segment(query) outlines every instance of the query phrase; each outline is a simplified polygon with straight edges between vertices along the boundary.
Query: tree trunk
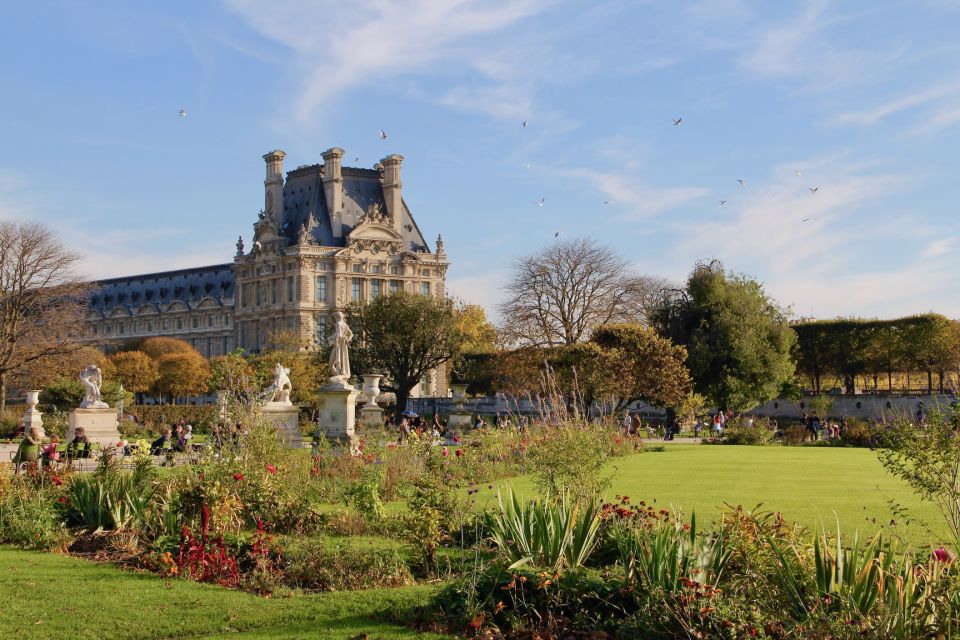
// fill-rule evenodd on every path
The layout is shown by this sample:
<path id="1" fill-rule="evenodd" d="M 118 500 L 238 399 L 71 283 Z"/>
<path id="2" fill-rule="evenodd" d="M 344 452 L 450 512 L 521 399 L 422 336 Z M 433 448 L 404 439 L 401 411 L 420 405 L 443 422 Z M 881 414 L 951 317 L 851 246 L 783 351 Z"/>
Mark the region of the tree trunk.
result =
<path id="1" fill-rule="evenodd" d="M 928 384 L 927 388 L 929 395 L 933 395 L 932 371 L 932 370 L 928 369 L 927 372 L 928 380 Z"/>
<path id="2" fill-rule="evenodd" d="M 0 374 L 0 421 L 2 421 L 5 415 L 7 394 L 6 375 L 5 373 Z"/>
<path id="3" fill-rule="evenodd" d="M 396 408 L 399 421 L 399 414 L 407 409 L 407 404 L 412 387 L 406 387 L 402 388 L 398 387 L 395 392 L 396 394 Z"/>
<path id="4" fill-rule="evenodd" d="M 887 369 L 888 385 L 888 392 L 892 392 L 893 388 L 892 387 L 892 367 L 891 367 Z"/>

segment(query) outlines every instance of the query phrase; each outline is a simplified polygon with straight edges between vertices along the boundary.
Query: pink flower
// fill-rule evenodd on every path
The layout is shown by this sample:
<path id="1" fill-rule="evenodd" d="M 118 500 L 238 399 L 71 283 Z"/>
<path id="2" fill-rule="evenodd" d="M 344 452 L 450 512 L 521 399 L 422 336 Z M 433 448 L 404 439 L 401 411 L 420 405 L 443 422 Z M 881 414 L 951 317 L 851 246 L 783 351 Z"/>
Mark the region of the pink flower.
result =
<path id="1" fill-rule="evenodd" d="M 266 465 L 266 470 L 271 474 L 275 475 L 277 472 L 277 467 L 271 464 L 267 464 L 269 465 Z"/>
<path id="2" fill-rule="evenodd" d="M 948 564 L 952 562 L 954 558 L 952 554 L 948 550 L 943 547 L 939 547 L 933 550 L 932 555 L 933 559 L 938 562 Z"/>
<path id="3" fill-rule="evenodd" d="M 58 476 L 54 475 L 50 475 L 50 479 L 53 484 L 57 486 L 61 486 L 62 484 L 62 479 Z"/>
<path id="4" fill-rule="evenodd" d="M 116 443 L 116 447 L 123 447 L 124 445 L 122 441 Z"/>
<path id="5" fill-rule="evenodd" d="M 442 450 L 442 456 L 447 457 L 449 454 L 449 452 L 447 448 L 445 446 Z"/>
<path id="6" fill-rule="evenodd" d="M 233 479 L 236 481 L 240 481 L 244 479 L 244 475 L 241 473 L 237 473 L 233 474 Z"/>
<path id="7" fill-rule="evenodd" d="M 463 450 L 458 448 L 456 451 L 456 455 L 457 457 L 461 457 L 464 455 Z"/>
<path id="8" fill-rule="evenodd" d="M 460 437 L 456 436 L 453 439 L 454 443 L 460 444 Z"/>

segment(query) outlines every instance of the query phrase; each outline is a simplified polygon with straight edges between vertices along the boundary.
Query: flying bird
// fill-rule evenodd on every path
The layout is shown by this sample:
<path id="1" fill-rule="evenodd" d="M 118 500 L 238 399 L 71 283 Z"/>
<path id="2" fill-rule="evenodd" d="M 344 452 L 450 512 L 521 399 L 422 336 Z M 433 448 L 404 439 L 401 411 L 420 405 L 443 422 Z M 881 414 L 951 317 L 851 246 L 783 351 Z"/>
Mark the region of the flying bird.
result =
<path id="1" fill-rule="evenodd" d="M 354 162 L 359 162 L 359 157 L 355 157 Z"/>
<path id="2" fill-rule="evenodd" d="M 747 185 L 747 181 L 743 179 L 737 179 L 737 181 L 741 187 L 745 187 Z"/>
<path id="3" fill-rule="evenodd" d="M 613 201 L 604 201 L 603 204 L 606 205 L 612 205 L 617 204 Z"/>
<path id="4" fill-rule="evenodd" d="M 815 194 L 819 189 L 819 187 L 811 187 L 807 189 L 813 194 Z"/>
<path id="5" fill-rule="evenodd" d="M 558 231 L 557 233 L 556 231 L 554 237 L 557 238 L 561 235 L 561 232 Z"/>
<path id="6" fill-rule="evenodd" d="M 683 120 L 683 118 L 682 117 L 678 117 L 673 119 L 673 124 L 674 126 L 678 126 L 682 124 Z"/>
<path id="7" fill-rule="evenodd" d="M 387 140 L 389 136 L 387 132 L 380 128 L 379 133 L 379 138 L 382 140 Z"/>
<path id="8" fill-rule="evenodd" d="M 525 120 L 521 122 L 521 126 L 524 128 L 526 128 L 528 124 L 528 121 Z"/>
<path id="9" fill-rule="evenodd" d="M 720 200 L 719 202 L 720 206 L 724 206 L 727 204 L 727 200 Z"/>
<path id="10" fill-rule="evenodd" d="M 528 169 L 531 168 L 532 165 L 529 163 L 521 163 L 521 166 Z"/>
<path id="11" fill-rule="evenodd" d="M 546 198 L 540 198 L 539 200 L 535 201 L 535 204 L 542 207 L 543 205 L 544 207 L 545 199 Z"/>
<path id="12" fill-rule="evenodd" d="M 808 218 L 810 217 L 803 219 L 802 222 L 805 222 L 813 220 L 813 218 Z"/>
<path id="13" fill-rule="evenodd" d="M 188 115 L 186 110 L 184 109 L 180 109 L 178 114 L 180 118 L 181 117 L 185 117 Z"/>
<path id="14" fill-rule="evenodd" d="M 798 177 L 803 175 L 803 171 L 799 169 L 794 169 L 794 172 L 797 177 L 798 175 Z"/>

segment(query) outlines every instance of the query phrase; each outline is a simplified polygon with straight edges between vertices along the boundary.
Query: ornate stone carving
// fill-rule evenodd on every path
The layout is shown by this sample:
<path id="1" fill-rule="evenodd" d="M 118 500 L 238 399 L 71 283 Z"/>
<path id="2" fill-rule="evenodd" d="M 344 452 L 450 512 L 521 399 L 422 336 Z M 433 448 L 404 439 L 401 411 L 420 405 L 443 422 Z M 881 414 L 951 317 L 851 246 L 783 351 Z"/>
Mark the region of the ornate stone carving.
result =
<path id="1" fill-rule="evenodd" d="M 289 398 L 292 388 L 292 384 L 289 376 L 291 369 L 282 366 L 278 361 L 275 366 L 273 383 L 265 390 L 262 397 L 267 401 L 288 405 L 292 404 Z"/>
<path id="2" fill-rule="evenodd" d="M 237 249 L 236 257 L 242 257 L 244 254 L 244 244 L 242 238 L 242 236 L 238 236 L 238 239 L 236 245 L 236 251 Z"/>
<path id="3" fill-rule="evenodd" d="M 81 403 L 80 408 L 108 408 L 108 405 L 102 401 L 100 392 L 103 381 L 101 370 L 96 365 L 90 364 L 80 373 L 80 380 L 84 387 L 85 392 L 83 401 Z"/>

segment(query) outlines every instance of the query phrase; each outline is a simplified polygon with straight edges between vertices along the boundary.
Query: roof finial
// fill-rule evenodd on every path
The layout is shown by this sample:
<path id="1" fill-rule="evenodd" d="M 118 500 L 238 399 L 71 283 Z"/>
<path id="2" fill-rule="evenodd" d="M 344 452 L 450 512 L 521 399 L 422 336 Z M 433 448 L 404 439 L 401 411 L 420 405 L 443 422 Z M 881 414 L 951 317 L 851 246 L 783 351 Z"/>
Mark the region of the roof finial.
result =
<path id="1" fill-rule="evenodd" d="M 436 252 L 439 256 L 439 254 L 445 254 L 444 247 L 444 242 L 441 234 L 438 234 L 437 241 L 436 240 L 437 248 Z"/>
<path id="2" fill-rule="evenodd" d="M 242 257 L 244 254 L 244 244 L 242 238 L 242 236 L 238 236 L 238 239 L 236 245 L 237 252 L 236 257 Z"/>

